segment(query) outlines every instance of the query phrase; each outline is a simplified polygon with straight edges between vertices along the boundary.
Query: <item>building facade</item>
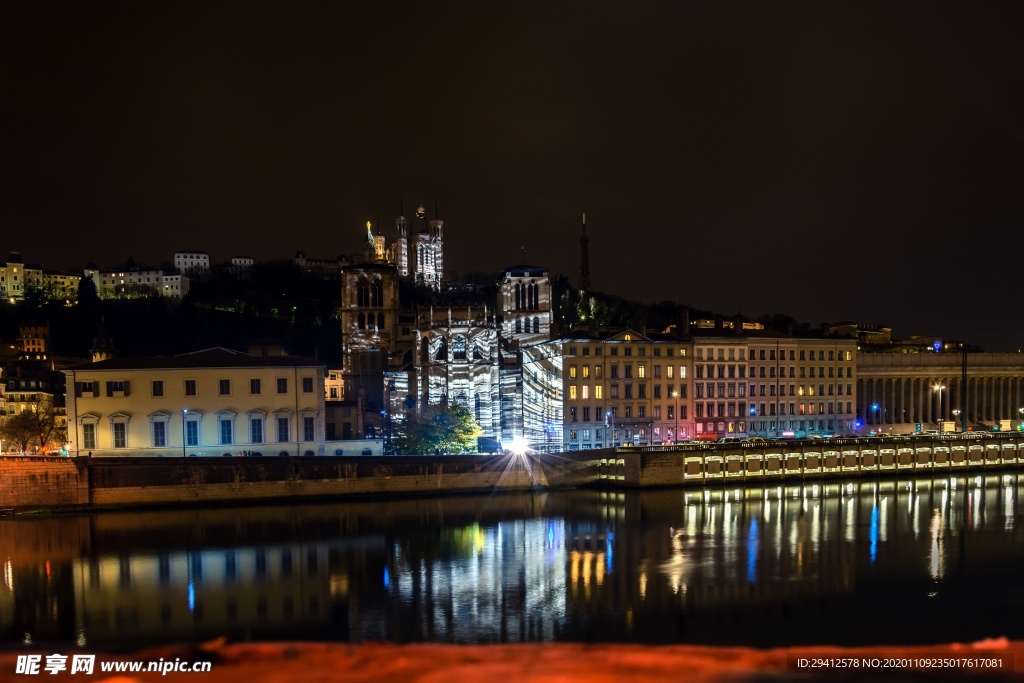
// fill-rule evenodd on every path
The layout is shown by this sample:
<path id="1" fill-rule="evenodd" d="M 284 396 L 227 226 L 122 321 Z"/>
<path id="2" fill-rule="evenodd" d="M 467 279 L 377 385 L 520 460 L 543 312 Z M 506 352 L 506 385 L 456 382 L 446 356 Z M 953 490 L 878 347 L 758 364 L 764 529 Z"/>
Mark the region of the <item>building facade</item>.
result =
<path id="1" fill-rule="evenodd" d="M 695 410 L 698 422 L 697 435 L 703 434 L 801 438 L 816 435 L 854 434 L 856 430 L 857 345 L 854 340 L 829 337 L 814 338 L 766 337 L 751 336 L 744 339 L 744 344 L 735 350 L 738 363 L 732 364 L 733 349 L 726 339 L 710 339 L 695 348 Z"/>
<path id="2" fill-rule="evenodd" d="M 93 279 L 99 298 L 106 299 L 147 295 L 154 292 L 162 296 L 175 299 L 182 299 L 189 291 L 189 278 L 179 273 L 167 273 L 159 269 L 148 270 L 102 271 L 95 269 L 85 269 L 84 276 Z"/>
<path id="3" fill-rule="evenodd" d="M 695 431 L 691 410 L 692 342 L 661 334 L 646 334 L 632 330 L 623 330 L 598 338 L 588 335 L 577 335 L 560 340 L 563 352 L 564 424 L 562 428 L 564 450 L 583 450 L 619 445 L 657 445 L 690 439 Z"/>
<path id="4" fill-rule="evenodd" d="M 858 393 L 857 416 L 865 430 L 907 433 L 921 429 L 938 429 L 943 422 L 952 423 L 952 428 L 959 431 L 966 419 L 968 429 L 989 430 L 998 427 L 1016 428 L 1024 418 L 1024 355 L 1011 353 L 966 353 L 966 384 L 963 380 L 964 355 L 959 353 L 896 353 L 876 352 L 859 354 L 857 362 Z"/>
<path id="5" fill-rule="evenodd" d="M 195 278 L 202 278 L 209 274 L 211 266 L 210 254 L 199 251 L 182 251 L 174 253 L 174 267 L 180 273 Z"/>
<path id="6" fill-rule="evenodd" d="M 234 455 L 243 451 L 258 452 L 264 455 L 319 455 L 324 437 L 324 365 L 310 359 L 293 356 L 258 357 L 223 349 L 212 350 L 165 358 L 124 358 L 76 366 L 66 369 L 69 451 L 76 455 Z"/>

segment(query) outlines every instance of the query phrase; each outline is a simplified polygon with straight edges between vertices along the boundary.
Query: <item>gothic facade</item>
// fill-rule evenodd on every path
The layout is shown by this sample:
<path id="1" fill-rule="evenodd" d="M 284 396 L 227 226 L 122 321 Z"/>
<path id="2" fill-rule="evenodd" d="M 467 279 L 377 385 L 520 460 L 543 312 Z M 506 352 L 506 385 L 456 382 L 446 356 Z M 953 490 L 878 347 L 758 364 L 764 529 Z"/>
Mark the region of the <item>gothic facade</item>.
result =
<path id="1" fill-rule="evenodd" d="M 453 404 L 464 406 L 477 420 L 485 436 L 507 440 L 523 435 L 526 428 L 542 437 L 552 426 L 535 417 L 524 419 L 523 410 L 530 401 L 524 401 L 523 358 L 533 353 L 527 349 L 548 343 L 552 334 L 552 289 L 547 269 L 535 266 L 513 266 L 502 271 L 497 302 L 478 302 L 468 306 L 418 307 L 413 301 L 402 301 L 399 293 L 404 281 L 441 291 L 443 283 L 443 221 L 437 217 L 427 222 L 422 205 L 414 215 L 421 228 L 413 237 L 414 223 L 401 214 L 396 220 L 396 240 L 390 245 L 367 224 L 366 246 L 362 259 L 341 267 L 341 311 L 345 398 L 359 394 L 366 407 L 367 433 L 380 428 L 385 436 L 404 411 L 430 405 Z"/>

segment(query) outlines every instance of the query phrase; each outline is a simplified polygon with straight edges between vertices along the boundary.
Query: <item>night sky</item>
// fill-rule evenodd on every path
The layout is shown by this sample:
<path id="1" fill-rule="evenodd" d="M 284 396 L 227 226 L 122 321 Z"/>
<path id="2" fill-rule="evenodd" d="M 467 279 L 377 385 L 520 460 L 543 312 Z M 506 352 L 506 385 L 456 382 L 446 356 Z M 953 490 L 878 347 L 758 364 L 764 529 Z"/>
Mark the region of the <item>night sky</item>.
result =
<path id="1" fill-rule="evenodd" d="M 581 211 L 587 211 L 593 288 L 642 301 L 673 300 L 730 315 L 784 312 L 812 323 L 850 319 L 891 325 L 896 335 L 935 334 L 1004 351 L 1024 347 L 1024 2 L 682 2 L 161 2 L 1 1 L 0 6 L 0 259 L 13 250 L 48 268 L 80 269 L 89 260 L 105 266 L 128 258 L 157 265 L 182 248 L 205 250 L 218 262 L 239 254 L 265 260 L 304 253 L 328 258 L 361 249 L 366 220 L 381 222 L 390 241 L 401 196 L 409 218 L 420 200 L 445 220 L 445 271 L 491 271 L 525 261 L 577 279 Z"/>

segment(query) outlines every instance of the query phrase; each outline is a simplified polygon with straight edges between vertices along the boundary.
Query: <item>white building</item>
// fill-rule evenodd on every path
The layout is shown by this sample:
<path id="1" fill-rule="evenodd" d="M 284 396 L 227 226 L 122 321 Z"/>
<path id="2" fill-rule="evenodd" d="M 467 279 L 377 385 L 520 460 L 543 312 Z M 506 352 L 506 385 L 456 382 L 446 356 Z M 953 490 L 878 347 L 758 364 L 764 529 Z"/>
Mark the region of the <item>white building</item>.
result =
<path id="1" fill-rule="evenodd" d="M 236 454 L 241 451 L 258 452 L 264 455 L 299 455 L 322 454 L 324 437 L 324 366 L 311 359 L 294 356 L 256 356 L 224 349 L 213 349 L 174 357 L 113 359 L 66 369 L 69 451 L 77 455 L 144 455 L 177 456 Z"/>
<path id="2" fill-rule="evenodd" d="M 211 264 L 209 254 L 204 252 L 196 251 L 181 251 L 174 254 L 174 266 L 180 273 L 194 277 L 203 277 L 209 273 Z"/>
<path id="3" fill-rule="evenodd" d="M 154 292 L 168 298 L 181 299 L 189 292 L 189 277 L 176 273 L 168 274 L 161 270 L 100 271 L 95 269 L 86 269 L 83 275 L 92 279 L 96 286 L 97 294 L 101 299 L 138 296 Z"/>

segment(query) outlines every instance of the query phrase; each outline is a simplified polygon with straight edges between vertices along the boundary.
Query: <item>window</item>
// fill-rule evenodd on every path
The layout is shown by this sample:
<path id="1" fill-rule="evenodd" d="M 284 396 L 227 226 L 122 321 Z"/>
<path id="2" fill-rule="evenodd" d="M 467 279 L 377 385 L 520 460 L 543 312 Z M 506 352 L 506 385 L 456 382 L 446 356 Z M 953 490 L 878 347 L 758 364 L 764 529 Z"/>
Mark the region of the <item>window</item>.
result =
<path id="1" fill-rule="evenodd" d="M 638 365 L 638 378 L 646 378 L 646 366 L 643 362 Z"/>
<path id="2" fill-rule="evenodd" d="M 230 379 L 219 379 L 219 394 L 223 396 L 226 395 L 230 395 L 231 391 L 231 383 Z"/>
<path id="3" fill-rule="evenodd" d="M 185 425 L 186 429 L 186 446 L 199 446 L 199 424 L 197 420 L 188 420 Z"/>
<path id="4" fill-rule="evenodd" d="M 250 393 L 253 395 L 257 395 L 261 394 L 261 380 L 257 378 L 252 378 L 254 379 L 250 379 Z"/>
<path id="5" fill-rule="evenodd" d="M 577 411 L 576 407 L 572 407 L 569 409 L 570 415 L 570 421 L 572 422 L 576 422 L 577 420 Z"/>
<path id="6" fill-rule="evenodd" d="M 582 365 L 582 377 L 585 379 L 589 378 L 590 374 L 590 368 L 588 365 L 584 365 L 583 367 Z"/>
<path id="7" fill-rule="evenodd" d="M 220 445 L 228 445 L 233 443 L 233 420 L 229 418 L 220 418 L 219 423 Z"/>
<path id="8" fill-rule="evenodd" d="M 283 394 L 288 392 L 288 378 L 277 378 L 276 382 L 277 384 L 277 393 Z"/>
<path id="9" fill-rule="evenodd" d="M 315 418 L 311 416 L 307 416 L 303 418 L 303 431 L 304 441 L 315 441 Z"/>
<path id="10" fill-rule="evenodd" d="M 111 424 L 112 439 L 114 448 L 127 448 L 127 431 L 125 422 L 115 422 Z"/>
<path id="11" fill-rule="evenodd" d="M 92 449 L 96 449 L 96 425 L 92 423 L 84 423 L 82 426 L 83 444 L 83 448 L 91 450 Z"/>
<path id="12" fill-rule="evenodd" d="M 666 366 L 666 378 L 669 379 L 673 379 L 673 370 L 674 366 L 670 365 Z"/>
<path id="13" fill-rule="evenodd" d="M 302 377 L 302 389 L 303 393 L 313 393 L 313 377 Z"/>
<path id="14" fill-rule="evenodd" d="M 156 420 L 152 422 L 152 441 L 153 447 L 161 448 L 167 446 L 167 425 L 166 421 L 160 420 Z"/>
<path id="15" fill-rule="evenodd" d="M 589 397 L 589 385 L 582 385 L 581 390 L 581 398 L 586 401 Z"/>
<path id="16" fill-rule="evenodd" d="M 160 397 L 164 396 L 164 386 L 162 380 L 152 380 L 152 397 Z"/>
<path id="17" fill-rule="evenodd" d="M 569 376 L 572 380 L 577 378 L 577 369 L 576 365 L 570 365 L 569 370 Z"/>
<path id="18" fill-rule="evenodd" d="M 611 399 L 618 399 L 619 397 L 618 384 L 614 384 L 609 388 L 611 389 L 610 394 Z"/>
<path id="19" fill-rule="evenodd" d="M 467 343 L 465 338 L 460 335 L 455 338 L 452 343 L 453 360 L 465 360 L 467 357 Z"/>
<path id="20" fill-rule="evenodd" d="M 263 443 L 264 437 L 264 420 L 262 416 L 251 416 L 249 420 L 250 432 L 250 443 L 257 444 Z"/>
<path id="21" fill-rule="evenodd" d="M 277 438 L 278 442 L 286 442 L 290 440 L 290 420 L 286 417 L 277 417 Z"/>
<path id="22" fill-rule="evenodd" d="M 598 400 L 603 399 L 603 387 L 604 386 L 600 385 L 595 386 L 594 398 Z"/>
<path id="23" fill-rule="evenodd" d="M 577 389 L 576 385 L 569 385 L 569 399 L 574 401 L 577 397 Z"/>
<path id="24" fill-rule="evenodd" d="M 590 407 L 583 407 L 582 413 L 582 417 L 583 421 L 590 421 Z"/>
<path id="25" fill-rule="evenodd" d="M 185 385 L 185 396 L 197 396 L 196 385 L 196 380 L 192 379 L 186 379 L 184 383 Z"/>

